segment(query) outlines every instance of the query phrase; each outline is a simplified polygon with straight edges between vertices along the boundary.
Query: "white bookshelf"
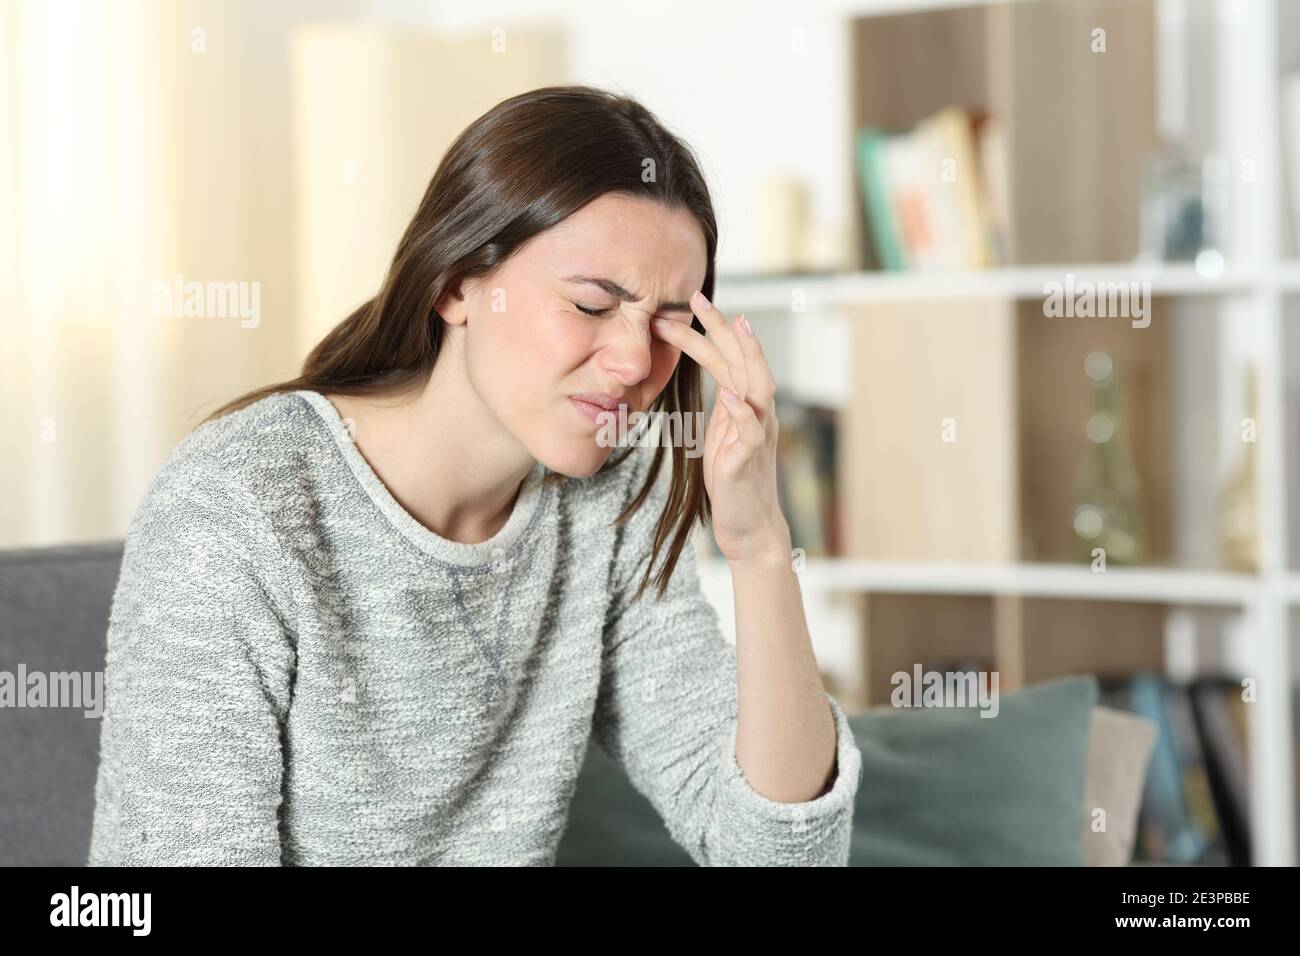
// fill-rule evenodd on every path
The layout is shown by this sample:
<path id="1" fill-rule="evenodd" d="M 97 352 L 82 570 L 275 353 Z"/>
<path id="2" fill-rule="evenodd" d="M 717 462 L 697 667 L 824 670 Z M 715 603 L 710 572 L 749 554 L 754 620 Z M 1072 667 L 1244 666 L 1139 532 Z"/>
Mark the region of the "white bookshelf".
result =
<path id="1" fill-rule="evenodd" d="M 1225 267 L 1214 272 L 1188 264 L 1133 262 L 1065 263 L 948 274 L 874 273 L 719 276 L 715 298 L 728 314 L 743 312 L 766 323 L 759 335 L 778 369 L 778 389 L 835 406 L 853 383 L 842 350 L 844 314 L 877 304 L 948 299 L 1037 299 L 1046 285 L 1072 274 L 1076 282 L 1149 281 L 1151 294 L 1186 303 L 1188 311 L 1212 309 L 1219 330 L 1213 344 L 1233 342 L 1258 365 L 1260 423 L 1276 423 L 1279 436 L 1287 426 L 1288 312 L 1300 320 L 1300 261 L 1288 247 L 1287 202 L 1279 167 L 1283 155 L 1278 94 L 1281 73 L 1300 69 L 1300 41 L 1279 40 L 1279 4 L 1273 0 L 1239 5 L 1231 0 L 1157 0 L 1161 27 L 1186 21 L 1184 7 L 1215 23 L 1212 39 L 1221 67 L 1210 76 L 1174 77 L 1187 87 L 1171 91 L 1183 97 L 1190 140 L 1201 149 L 1252 159 L 1255 178 L 1235 215 Z M 1190 567 L 1112 568 L 1103 573 L 1065 565 L 809 560 L 800 573 L 812 630 L 818 630 L 818 613 L 832 614 L 834 595 L 875 593 L 1007 596 L 1160 603 L 1171 607 L 1216 607 L 1241 616 L 1239 655 L 1257 684 L 1258 699 L 1248 710 L 1254 859 L 1258 865 L 1296 865 L 1296 815 L 1291 696 L 1297 673 L 1289 627 L 1294 609 L 1300 612 L 1300 573 L 1292 572 L 1288 552 L 1288 480 L 1284 438 L 1258 442 L 1257 488 L 1263 536 L 1260 571 L 1251 575 Z M 967 0 L 833 2 L 847 36 L 850 18 L 985 5 Z M 701 565 L 702 583 L 728 623 L 729 576 L 724 564 L 706 559 Z M 1209 84 L 1208 117 L 1197 115 Z M 1219 394 L 1233 395 L 1235 382 L 1221 382 Z M 813 634 L 820 659 L 827 638 Z M 850 641 L 841 615 L 834 626 Z"/>
<path id="2" fill-rule="evenodd" d="M 1109 568 L 1104 572 L 1093 572 L 1088 567 L 1062 564 L 967 564 L 947 562 L 883 562 L 842 559 L 808 559 L 799 575 L 806 591 L 856 593 L 951 594 L 1145 602 L 1243 608 L 1258 599 L 1265 582 L 1255 575 L 1152 568 Z M 711 560 L 702 564 L 701 575 L 713 581 L 724 581 L 729 573 L 724 562 Z M 1277 601 L 1300 599 L 1300 580 L 1290 579 L 1284 592 L 1273 596 Z"/>
<path id="3" fill-rule="evenodd" d="M 1152 296 L 1204 296 L 1233 295 L 1284 288 L 1300 289 L 1300 265 L 1280 266 L 1270 272 L 1248 267 L 1229 267 L 1218 273 L 1199 272 L 1193 264 L 1132 263 L 1085 263 L 1044 266 L 1000 268 L 954 273 L 888 273 L 876 272 L 738 277 L 719 276 L 718 297 L 732 313 L 769 313 L 789 311 L 792 302 L 802 296 L 809 311 L 893 302 L 961 298 L 1029 299 L 1042 297 L 1048 282 L 1062 283 L 1068 274 L 1078 283 L 1128 282 L 1149 283 Z"/>

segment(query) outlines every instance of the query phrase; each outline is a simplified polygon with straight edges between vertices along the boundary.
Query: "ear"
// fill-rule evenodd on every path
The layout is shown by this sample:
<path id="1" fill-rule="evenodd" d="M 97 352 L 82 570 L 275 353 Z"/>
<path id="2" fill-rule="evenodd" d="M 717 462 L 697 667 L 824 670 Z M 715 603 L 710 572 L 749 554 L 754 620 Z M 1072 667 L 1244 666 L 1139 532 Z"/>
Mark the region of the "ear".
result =
<path id="1" fill-rule="evenodd" d="M 468 321 L 469 303 L 468 296 L 474 292 L 473 280 L 466 279 L 462 281 L 448 291 L 439 302 L 436 307 L 437 312 L 448 325 L 463 325 Z"/>

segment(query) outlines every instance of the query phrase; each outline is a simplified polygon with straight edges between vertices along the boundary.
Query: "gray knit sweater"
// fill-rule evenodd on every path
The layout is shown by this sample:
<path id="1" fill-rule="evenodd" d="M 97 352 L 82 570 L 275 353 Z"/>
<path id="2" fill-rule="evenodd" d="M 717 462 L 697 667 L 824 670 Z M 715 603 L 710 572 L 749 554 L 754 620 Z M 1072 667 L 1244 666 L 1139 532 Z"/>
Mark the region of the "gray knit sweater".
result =
<path id="1" fill-rule="evenodd" d="M 195 430 L 166 458 L 132 521 L 111 614 L 90 865 L 137 864 L 552 865 L 590 737 L 655 806 L 674 839 L 701 865 L 846 865 L 861 757 L 840 705 L 827 694 L 837 729 L 837 773 L 829 793 L 805 803 L 779 804 L 752 790 L 735 758 L 736 655 L 700 591 L 692 549 L 687 546 L 663 600 L 652 589 L 632 604 L 663 498 L 663 484 L 629 524 L 617 530 L 612 522 L 646 475 L 650 446 L 592 476 L 544 487 L 540 462 L 527 478 L 505 527 L 489 541 L 467 545 L 431 533 L 398 504 L 359 452 L 333 405 L 321 393 L 305 391 L 273 395 Z"/>

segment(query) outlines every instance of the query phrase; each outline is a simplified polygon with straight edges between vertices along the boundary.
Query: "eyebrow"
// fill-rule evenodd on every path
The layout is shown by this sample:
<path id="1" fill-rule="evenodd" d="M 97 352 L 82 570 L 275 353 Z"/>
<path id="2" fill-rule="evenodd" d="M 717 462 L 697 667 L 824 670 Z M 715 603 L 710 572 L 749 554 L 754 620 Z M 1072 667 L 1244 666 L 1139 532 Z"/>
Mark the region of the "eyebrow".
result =
<path id="1" fill-rule="evenodd" d="M 578 275 L 565 276 L 562 281 L 589 284 L 593 285 L 623 301 L 637 301 L 643 297 L 629 291 L 620 285 L 607 278 Z M 656 312 L 680 312 L 694 315 L 693 311 L 688 301 L 670 301 L 659 303 Z"/>

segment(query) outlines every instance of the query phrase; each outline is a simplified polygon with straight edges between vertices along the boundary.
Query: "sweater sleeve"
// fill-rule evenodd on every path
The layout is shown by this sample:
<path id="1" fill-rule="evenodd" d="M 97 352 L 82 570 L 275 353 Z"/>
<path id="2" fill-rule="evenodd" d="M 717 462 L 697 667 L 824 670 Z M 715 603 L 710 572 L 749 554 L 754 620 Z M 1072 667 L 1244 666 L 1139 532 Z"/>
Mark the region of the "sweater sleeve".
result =
<path id="1" fill-rule="evenodd" d="M 283 609 L 289 596 L 279 590 L 281 551 L 255 497 L 206 463 L 157 477 L 130 528 L 109 622 L 105 696 L 89 865 L 280 865 L 279 811 L 283 766 L 280 734 L 288 711 L 297 642 Z"/>
<path id="2" fill-rule="evenodd" d="M 778 803 L 753 790 L 736 758 L 737 677 L 735 647 L 722 635 L 716 611 L 701 593 L 693 548 L 685 546 L 664 597 L 658 598 L 653 582 L 639 600 L 632 600 L 649 557 L 654 525 L 666 495 L 662 482 L 655 492 L 621 530 L 612 571 L 612 599 L 606 623 L 602 676 L 593 725 L 595 743 L 624 771 L 632 785 L 651 802 L 674 838 L 699 865 L 847 865 L 855 797 L 861 772 L 861 756 L 841 705 L 827 694 L 836 729 L 836 764 L 829 789 L 815 799 L 797 803 Z M 645 470 L 638 466 L 633 493 L 639 488 Z"/>

